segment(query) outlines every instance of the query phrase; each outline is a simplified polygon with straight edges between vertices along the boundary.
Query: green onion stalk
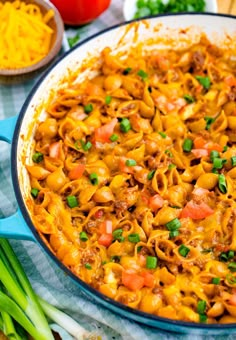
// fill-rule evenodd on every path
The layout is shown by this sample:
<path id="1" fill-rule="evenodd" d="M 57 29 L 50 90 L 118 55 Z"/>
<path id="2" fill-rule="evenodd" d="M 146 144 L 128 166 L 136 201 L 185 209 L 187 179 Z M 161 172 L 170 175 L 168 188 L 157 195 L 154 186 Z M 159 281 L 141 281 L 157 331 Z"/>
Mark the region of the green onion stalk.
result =
<path id="1" fill-rule="evenodd" d="M 77 339 L 84 339 L 91 335 L 74 320 L 69 316 L 48 303 L 36 295 L 27 277 L 21 264 L 17 258 L 8 240 L 0 238 L 0 329 L 9 339 L 16 340 L 22 340 L 27 339 L 27 334 L 29 334 L 36 340 L 53 340 L 54 337 L 50 327 L 48 319 L 56 323 Z"/>

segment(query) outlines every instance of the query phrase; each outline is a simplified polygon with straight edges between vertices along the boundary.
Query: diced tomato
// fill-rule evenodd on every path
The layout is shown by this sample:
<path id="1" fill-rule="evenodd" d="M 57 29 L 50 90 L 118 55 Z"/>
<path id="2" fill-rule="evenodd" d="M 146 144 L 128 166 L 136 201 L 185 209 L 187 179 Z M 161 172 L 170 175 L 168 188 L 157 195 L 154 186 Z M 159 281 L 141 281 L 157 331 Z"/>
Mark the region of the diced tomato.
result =
<path id="1" fill-rule="evenodd" d="M 228 86 L 233 87 L 231 86 L 236 86 L 236 79 L 233 75 L 229 75 L 224 78 L 224 81 Z"/>
<path id="2" fill-rule="evenodd" d="M 206 143 L 206 140 L 201 136 L 199 136 L 195 138 L 193 142 L 195 150 L 196 149 L 203 149 Z"/>
<path id="3" fill-rule="evenodd" d="M 112 121 L 96 129 L 95 132 L 94 136 L 95 138 L 95 142 L 100 142 L 102 143 L 111 142 L 109 138 L 112 136 L 115 126 L 116 125 L 118 121 L 117 118 L 115 118 L 111 120 Z"/>
<path id="4" fill-rule="evenodd" d="M 127 173 L 133 174 L 135 169 L 135 167 L 133 166 L 128 166 L 127 167 L 126 162 L 128 158 L 124 157 L 120 157 L 120 159 L 119 166 L 121 171 Z"/>
<path id="5" fill-rule="evenodd" d="M 71 180 L 75 180 L 81 178 L 85 170 L 85 165 L 83 164 L 77 164 L 74 168 L 69 171 L 68 176 Z"/>
<path id="6" fill-rule="evenodd" d="M 234 306 L 236 306 L 236 293 L 232 294 L 234 295 L 231 295 L 230 300 L 229 298 L 228 303 Z"/>
<path id="7" fill-rule="evenodd" d="M 223 150 L 222 145 L 221 147 L 218 143 L 208 142 L 210 143 L 206 143 L 205 148 L 207 149 L 209 156 L 210 154 L 210 152 L 214 150 L 220 152 L 224 151 Z"/>
<path id="8" fill-rule="evenodd" d="M 107 220 L 103 221 L 103 222 L 99 224 L 99 230 L 101 234 L 112 234 L 113 231 L 112 222 L 111 220 Z"/>
<path id="9" fill-rule="evenodd" d="M 99 244 L 105 246 L 105 247 L 109 247 L 111 245 L 113 237 L 112 238 L 112 234 L 103 234 L 99 237 L 98 242 Z"/>
<path id="10" fill-rule="evenodd" d="M 60 142 L 58 141 L 59 142 L 55 142 L 51 144 L 50 143 L 49 150 L 49 156 L 53 158 L 59 158 L 60 154 Z"/>
<path id="11" fill-rule="evenodd" d="M 190 151 L 194 154 L 195 158 L 200 158 L 206 156 L 208 156 L 208 151 L 205 149 L 193 149 Z"/>
<path id="12" fill-rule="evenodd" d="M 184 218 L 189 217 L 193 219 L 202 219 L 213 214 L 214 212 L 214 210 L 206 204 L 207 203 L 202 202 L 199 204 L 196 203 L 192 200 L 188 202 L 181 212 L 180 217 L 180 218 Z"/>
<path id="13" fill-rule="evenodd" d="M 151 288 L 154 286 L 154 282 L 155 278 L 153 274 L 147 271 L 145 271 L 141 273 L 141 275 L 144 279 L 144 286 Z"/>
<path id="14" fill-rule="evenodd" d="M 94 215 L 97 219 L 98 217 L 98 219 L 102 217 L 104 213 L 102 209 L 98 210 L 97 210 Z"/>
<path id="15" fill-rule="evenodd" d="M 155 195 L 149 198 L 149 200 L 148 204 L 150 208 L 154 211 L 156 211 L 156 210 L 161 208 L 163 205 L 164 201 L 162 197 L 158 194 Z"/>
<path id="16" fill-rule="evenodd" d="M 161 70 L 165 71 L 169 70 L 170 66 L 170 61 L 166 57 L 161 55 L 157 55 L 156 60 L 157 58 L 157 62 Z"/>
<path id="17" fill-rule="evenodd" d="M 131 273 L 127 271 L 123 271 L 122 274 L 122 284 L 129 289 L 133 291 L 136 291 L 141 289 L 144 285 L 144 281 L 145 281 L 143 277 L 135 273 Z"/>

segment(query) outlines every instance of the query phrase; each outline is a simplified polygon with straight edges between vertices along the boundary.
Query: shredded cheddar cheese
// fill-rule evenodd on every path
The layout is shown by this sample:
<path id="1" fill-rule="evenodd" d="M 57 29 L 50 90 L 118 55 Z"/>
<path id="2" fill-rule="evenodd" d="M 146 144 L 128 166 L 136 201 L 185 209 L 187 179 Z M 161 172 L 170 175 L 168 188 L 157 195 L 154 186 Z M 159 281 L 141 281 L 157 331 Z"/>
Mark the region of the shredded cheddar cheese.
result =
<path id="1" fill-rule="evenodd" d="M 53 10 L 49 10 L 44 15 L 41 11 L 40 7 L 34 4 L 27 4 L 22 1 L 15 1 L 13 2 L 0 3 L 0 68 L 5 69 L 15 69 L 29 66 L 36 63 L 46 56 L 50 48 L 53 31 L 53 29 L 47 24 L 54 15 Z"/>

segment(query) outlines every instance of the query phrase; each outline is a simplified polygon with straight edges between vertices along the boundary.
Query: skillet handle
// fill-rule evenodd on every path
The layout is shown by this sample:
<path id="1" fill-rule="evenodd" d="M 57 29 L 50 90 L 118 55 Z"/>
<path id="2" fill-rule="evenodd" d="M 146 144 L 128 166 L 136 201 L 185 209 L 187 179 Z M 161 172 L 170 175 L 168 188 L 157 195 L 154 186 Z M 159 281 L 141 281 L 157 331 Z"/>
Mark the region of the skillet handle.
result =
<path id="1" fill-rule="evenodd" d="M 12 117 L 4 120 L 0 120 L 0 140 L 4 141 L 10 144 L 11 144 L 13 137 L 13 135 L 16 123 L 18 116 L 14 116 Z"/>
<path id="2" fill-rule="evenodd" d="M 24 220 L 23 216 L 22 216 L 20 210 L 19 212 L 19 208 L 14 214 L 8 217 L 1 219 L 0 220 L 0 237 L 24 240 L 36 241 L 32 233 Z"/>
<path id="3" fill-rule="evenodd" d="M 29 240 L 36 241 L 32 233 L 28 227 L 21 213 L 18 209 L 14 214 L 8 217 L 0 219 L 0 237 Z M 4 120 L 0 120 L 0 140 L 4 141 L 11 144 L 13 137 L 15 126 L 18 116 L 14 116 Z"/>

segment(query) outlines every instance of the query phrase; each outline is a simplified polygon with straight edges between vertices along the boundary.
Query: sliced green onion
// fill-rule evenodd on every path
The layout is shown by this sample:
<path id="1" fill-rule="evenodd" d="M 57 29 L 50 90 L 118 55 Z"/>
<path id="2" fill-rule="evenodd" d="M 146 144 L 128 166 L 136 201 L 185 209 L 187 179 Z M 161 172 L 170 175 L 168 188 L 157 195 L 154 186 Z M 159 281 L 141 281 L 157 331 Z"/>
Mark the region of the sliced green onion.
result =
<path id="1" fill-rule="evenodd" d="M 233 167 L 236 166 L 236 156 L 232 156 L 234 157 L 231 157 L 231 163 Z"/>
<path id="2" fill-rule="evenodd" d="M 85 143 L 83 140 L 80 140 L 80 142 L 81 146 L 84 151 L 88 151 L 92 146 L 92 143 L 89 141 Z"/>
<path id="3" fill-rule="evenodd" d="M 183 151 L 188 152 L 190 152 L 192 150 L 193 146 L 193 141 L 191 139 L 187 138 L 186 138 L 183 143 L 183 147 L 182 145 Z"/>
<path id="4" fill-rule="evenodd" d="M 127 159 L 129 160 L 126 160 L 125 165 L 128 166 L 136 166 L 136 164 L 137 164 L 135 160 L 131 159 Z"/>
<path id="5" fill-rule="evenodd" d="M 148 74 L 144 71 L 143 70 L 139 70 L 137 73 L 138 77 L 139 76 L 144 80 L 146 80 L 148 78 Z"/>
<path id="6" fill-rule="evenodd" d="M 80 35 L 78 31 L 73 37 L 69 37 L 67 38 L 70 49 L 71 48 L 75 45 L 76 45 L 79 40 L 80 40 Z"/>
<path id="7" fill-rule="evenodd" d="M 229 284 L 236 284 L 236 277 L 234 276 L 232 276 L 234 275 L 230 273 L 226 275 L 226 279 Z"/>
<path id="8" fill-rule="evenodd" d="M 188 94 L 186 94 L 182 97 L 186 100 L 187 103 L 193 103 L 195 101 L 194 97 Z"/>
<path id="9" fill-rule="evenodd" d="M 169 237 L 172 238 L 177 237 L 179 235 L 179 231 L 177 230 L 171 230 L 169 234 Z"/>
<path id="10" fill-rule="evenodd" d="M 165 133 L 161 131 L 159 132 L 158 132 L 160 136 L 164 139 L 167 137 L 166 133 Z"/>
<path id="11" fill-rule="evenodd" d="M 218 151 L 214 150 L 213 149 L 210 153 L 210 160 L 213 161 L 215 157 L 216 158 L 219 158 L 220 155 Z"/>
<path id="12" fill-rule="evenodd" d="M 202 249 L 201 252 L 201 253 L 206 254 L 212 252 L 213 252 L 213 248 L 204 248 L 206 249 Z"/>
<path id="13" fill-rule="evenodd" d="M 236 262 L 230 262 L 228 265 L 228 269 L 232 272 L 236 272 Z"/>
<path id="14" fill-rule="evenodd" d="M 129 74 L 132 70 L 132 68 L 131 67 L 127 67 L 123 72 L 124 76 L 125 75 Z"/>
<path id="15" fill-rule="evenodd" d="M 126 133 L 131 129 L 131 125 L 129 119 L 127 118 L 122 118 L 121 122 L 120 123 L 120 130 L 125 133 Z"/>
<path id="16" fill-rule="evenodd" d="M 96 173 L 92 173 L 89 175 L 90 181 L 93 185 L 98 185 L 99 180 L 98 179 L 98 175 Z"/>
<path id="17" fill-rule="evenodd" d="M 225 262 L 229 261 L 228 260 L 228 254 L 226 252 L 222 252 L 219 256 L 220 261 Z"/>
<path id="18" fill-rule="evenodd" d="M 84 106 L 84 111 L 85 113 L 89 113 L 93 111 L 93 105 L 90 103 Z"/>
<path id="19" fill-rule="evenodd" d="M 147 256 L 146 259 L 146 268 L 150 269 L 154 269 L 157 268 L 158 261 L 157 257 L 151 256 Z"/>
<path id="20" fill-rule="evenodd" d="M 70 208 L 73 208 L 78 206 L 78 201 L 76 197 L 72 195 L 68 196 L 67 195 L 66 201 L 67 199 L 67 203 Z"/>
<path id="21" fill-rule="evenodd" d="M 112 97 L 113 96 L 108 95 L 105 97 L 105 101 L 106 105 L 109 105 L 111 103 Z"/>
<path id="22" fill-rule="evenodd" d="M 218 170 L 214 168 L 212 168 L 212 173 L 219 174 Z"/>
<path id="23" fill-rule="evenodd" d="M 206 125 L 205 129 L 208 130 L 210 129 L 212 123 L 213 124 L 215 122 L 215 118 L 206 116 L 204 118 L 205 122 L 206 120 Z"/>
<path id="24" fill-rule="evenodd" d="M 228 193 L 227 192 L 227 185 L 225 177 L 223 174 L 219 174 L 218 177 L 218 186 L 220 191 L 224 194 Z"/>
<path id="25" fill-rule="evenodd" d="M 89 270 L 93 269 L 92 268 L 92 267 L 89 263 L 85 263 L 84 267 Z"/>
<path id="26" fill-rule="evenodd" d="M 33 162 L 38 163 L 40 163 L 42 160 L 43 162 L 44 156 L 41 152 L 35 152 L 32 157 Z"/>
<path id="27" fill-rule="evenodd" d="M 204 300 L 200 300 L 199 302 L 198 300 L 197 308 L 197 312 L 200 314 L 204 314 L 206 309 L 206 301 Z"/>
<path id="28" fill-rule="evenodd" d="M 152 170 L 148 173 L 147 178 L 149 180 L 151 180 L 154 176 L 156 170 Z"/>
<path id="29" fill-rule="evenodd" d="M 174 218 L 174 219 L 170 221 L 165 225 L 168 230 L 171 231 L 177 230 L 181 227 L 181 223 L 179 219 L 178 218 Z"/>
<path id="30" fill-rule="evenodd" d="M 223 148 L 223 152 L 222 150 L 223 153 L 227 151 L 228 150 L 228 146 L 226 144 Z"/>
<path id="31" fill-rule="evenodd" d="M 137 249 L 138 254 L 139 253 L 143 247 L 144 246 L 138 246 Z"/>
<path id="32" fill-rule="evenodd" d="M 198 80 L 198 81 L 205 89 L 209 89 L 211 84 L 210 78 L 208 77 L 203 77 L 198 75 L 194 77 Z"/>
<path id="33" fill-rule="evenodd" d="M 108 138 L 113 142 L 114 142 L 118 140 L 118 138 L 119 138 L 117 134 L 113 134 Z"/>
<path id="34" fill-rule="evenodd" d="M 171 163 L 171 164 L 168 165 L 168 170 L 170 170 L 177 167 L 176 166 L 176 165 Z"/>
<path id="35" fill-rule="evenodd" d="M 203 314 L 199 314 L 199 322 L 204 323 L 207 321 L 207 315 Z"/>
<path id="36" fill-rule="evenodd" d="M 228 260 L 232 259 L 233 258 L 235 254 L 233 250 L 229 250 L 227 254 L 228 256 Z"/>
<path id="37" fill-rule="evenodd" d="M 112 234 L 114 239 L 117 240 L 119 240 L 122 235 L 123 231 L 123 229 L 117 229 L 115 230 L 114 230 Z"/>
<path id="38" fill-rule="evenodd" d="M 165 150 L 165 154 L 167 154 L 171 159 L 173 156 L 173 155 L 171 151 L 169 150 Z"/>
<path id="39" fill-rule="evenodd" d="M 220 284 L 220 278 L 219 277 L 216 277 L 212 278 L 212 284 L 213 284 L 217 285 Z"/>
<path id="40" fill-rule="evenodd" d="M 226 159 L 218 158 L 214 158 L 213 161 L 213 165 L 214 169 L 222 169 L 222 168 L 227 161 Z"/>
<path id="41" fill-rule="evenodd" d="M 182 244 L 179 248 L 178 251 L 181 256 L 186 257 L 190 251 L 190 249 L 186 246 Z"/>
<path id="42" fill-rule="evenodd" d="M 84 242 L 86 242 L 88 240 L 88 236 L 86 232 L 84 231 L 80 232 L 80 233 L 79 237 L 80 235 L 80 240 Z"/>
<path id="43" fill-rule="evenodd" d="M 136 243 L 140 242 L 140 238 L 139 234 L 135 233 L 131 234 L 128 235 L 128 240 L 132 243 Z"/>
<path id="44" fill-rule="evenodd" d="M 35 198 L 37 198 L 39 191 L 37 188 L 32 188 L 31 191 L 31 195 Z"/>

